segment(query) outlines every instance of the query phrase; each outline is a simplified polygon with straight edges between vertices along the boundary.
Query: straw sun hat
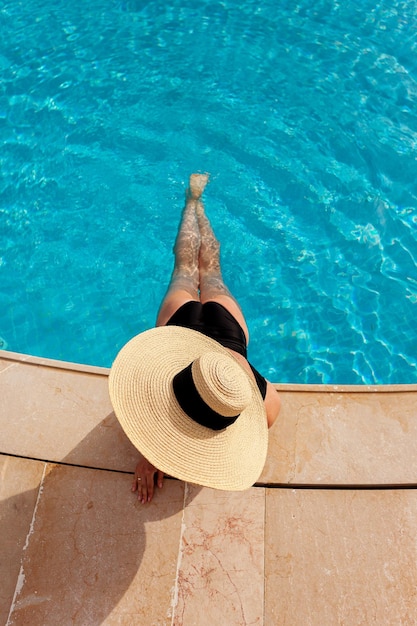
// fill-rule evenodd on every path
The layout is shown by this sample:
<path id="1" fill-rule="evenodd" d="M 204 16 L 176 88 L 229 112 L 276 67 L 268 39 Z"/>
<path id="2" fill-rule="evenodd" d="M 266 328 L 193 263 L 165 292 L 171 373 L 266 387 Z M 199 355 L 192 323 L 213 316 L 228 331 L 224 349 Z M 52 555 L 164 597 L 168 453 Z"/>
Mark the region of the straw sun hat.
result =
<path id="1" fill-rule="evenodd" d="M 164 473 L 185 481 L 222 490 L 244 490 L 255 483 L 263 468 L 267 451 L 267 421 L 263 400 L 255 383 L 236 359 L 220 344 L 199 332 L 176 326 L 164 326 L 145 331 L 129 341 L 117 355 L 109 376 L 110 397 L 117 417 L 128 438 L 147 460 Z"/>

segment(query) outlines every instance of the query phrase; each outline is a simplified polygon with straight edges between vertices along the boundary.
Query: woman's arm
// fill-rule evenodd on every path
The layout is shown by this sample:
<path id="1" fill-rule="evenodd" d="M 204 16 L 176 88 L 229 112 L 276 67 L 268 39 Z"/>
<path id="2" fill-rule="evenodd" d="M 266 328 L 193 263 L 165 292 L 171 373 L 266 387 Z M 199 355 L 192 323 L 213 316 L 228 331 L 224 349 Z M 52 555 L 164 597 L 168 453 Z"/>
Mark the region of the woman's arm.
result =
<path id="1" fill-rule="evenodd" d="M 281 406 L 281 402 L 280 397 L 277 392 L 274 386 L 267 380 L 267 390 L 264 402 L 267 415 L 268 428 L 272 427 L 276 420 L 280 411 Z"/>

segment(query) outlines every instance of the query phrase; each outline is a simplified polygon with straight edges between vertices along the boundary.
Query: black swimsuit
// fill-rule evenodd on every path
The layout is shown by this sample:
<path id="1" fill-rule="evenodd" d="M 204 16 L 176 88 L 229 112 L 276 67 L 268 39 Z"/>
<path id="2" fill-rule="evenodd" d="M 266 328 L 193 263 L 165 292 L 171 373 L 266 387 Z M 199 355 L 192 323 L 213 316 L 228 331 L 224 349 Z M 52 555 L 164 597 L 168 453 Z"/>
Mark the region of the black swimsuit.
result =
<path id="1" fill-rule="evenodd" d="M 166 324 L 185 327 L 198 331 L 215 340 L 222 345 L 238 353 L 247 358 L 247 347 L 246 338 L 243 329 L 231 313 L 222 305 L 216 302 L 210 301 L 203 304 L 198 301 L 189 301 L 180 307 L 171 317 Z M 267 387 L 267 383 L 264 377 L 249 363 L 261 395 L 263 399 L 265 399 Z"/>

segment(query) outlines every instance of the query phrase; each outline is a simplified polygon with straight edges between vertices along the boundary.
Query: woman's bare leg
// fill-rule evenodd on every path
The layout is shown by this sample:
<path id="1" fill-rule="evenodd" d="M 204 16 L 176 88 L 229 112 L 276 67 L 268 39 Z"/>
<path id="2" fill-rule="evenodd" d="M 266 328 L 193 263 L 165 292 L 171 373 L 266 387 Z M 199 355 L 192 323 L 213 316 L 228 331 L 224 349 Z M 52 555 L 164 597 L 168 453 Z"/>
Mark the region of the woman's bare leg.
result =
<path id="1" fill-rule="evenodd" d="M 171 280 L 165 297 L 161 305 L 157 318 L 156 326 L 164 325 L 180 306 L 191 300 L 199 300 L 199 251 L 201 240 L 200 232 L 196 214 L 196 205 L 203 191 L 208 179 L 206 175 L 193 174 L 190 178 L 189 187 L 186 194 L 186 201 L 174 247 L 175 261 Z"/>
<path id="2" fill-rule="evenodd" d="M 220 243 L 217 239 L 206 215 L 202 201 L 199 199 L 196 204 L 196 211 L 201 239 L 199 256 L 200 299 L 203 303 L 209 301 L 214 301 L 220 303 L 232 314 L 242 327 L 245 333 L 247 341 L 249 341 L 249 333 L 245 319 L 241 309 L 239 305 L 225 284 L 222 275 L 220 261 Z"/>

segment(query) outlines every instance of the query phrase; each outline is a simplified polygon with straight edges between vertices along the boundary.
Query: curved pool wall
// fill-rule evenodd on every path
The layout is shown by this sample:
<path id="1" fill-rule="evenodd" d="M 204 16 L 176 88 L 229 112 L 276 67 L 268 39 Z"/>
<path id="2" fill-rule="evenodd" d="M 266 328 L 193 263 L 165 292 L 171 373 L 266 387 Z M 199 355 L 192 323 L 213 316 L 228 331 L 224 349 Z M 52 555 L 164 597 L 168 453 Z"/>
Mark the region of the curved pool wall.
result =
<path id="1" fill-rule="evenodd" d="M 262 3 L 175 3 L 119 1 L 104 10 L 99 0 L 48 3 L 31 0 L 23 4 L 6 1 L 0 13 L 3 38 L 0 44 L 0 140 L 2 144 L 2 178 L 0 184 L 0 347 L 19 352 L 108 367 L 120 347 L 134 334 L 152 326 L 171 271 L 172 247 L 189 172 L 208 169 L 213 177 L 206 194 L 207 212 L 222 243 L 225 279 L 243 307 L 251 332 L 250 359 L 272 381 L 306 384 L 351 384 L 416 383 L 417 217 L 415 145 L 417 140 L 415 31 L 417 22 L 413 3 L 336 2 Z"/>

